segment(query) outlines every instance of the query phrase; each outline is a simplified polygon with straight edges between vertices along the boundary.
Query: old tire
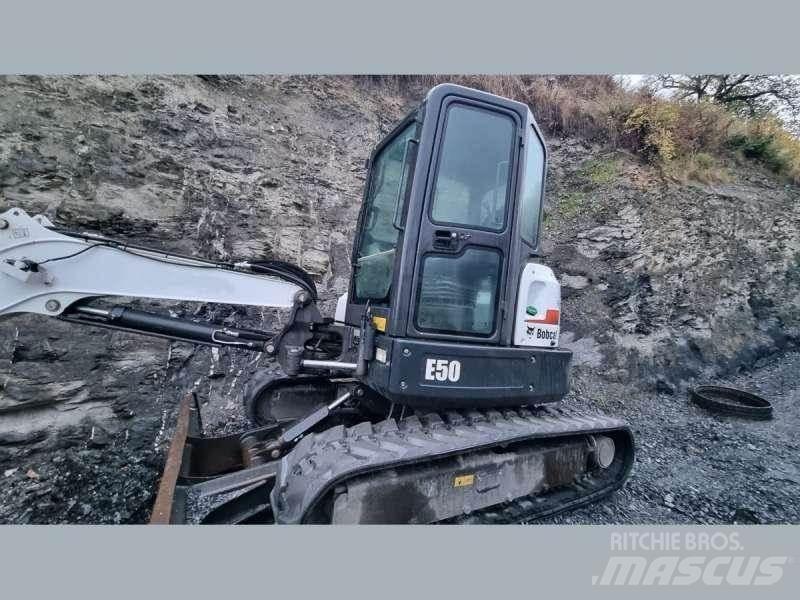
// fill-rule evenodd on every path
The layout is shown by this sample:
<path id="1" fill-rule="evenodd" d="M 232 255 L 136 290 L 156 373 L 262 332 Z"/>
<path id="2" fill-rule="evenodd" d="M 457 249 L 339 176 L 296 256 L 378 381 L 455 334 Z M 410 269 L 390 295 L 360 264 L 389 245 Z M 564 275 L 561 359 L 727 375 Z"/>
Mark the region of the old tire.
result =
<path id="1" fill-rule="evenodd" d="M 773 416 L 773 409 L 771 403 L 764 398 L 743 390 L 722 386 L 704 385 L 690 390 L 690 398 L 692 402 L 705 409 L 719 414 L 737 416 L 758 420 L 770 420 Z"/>

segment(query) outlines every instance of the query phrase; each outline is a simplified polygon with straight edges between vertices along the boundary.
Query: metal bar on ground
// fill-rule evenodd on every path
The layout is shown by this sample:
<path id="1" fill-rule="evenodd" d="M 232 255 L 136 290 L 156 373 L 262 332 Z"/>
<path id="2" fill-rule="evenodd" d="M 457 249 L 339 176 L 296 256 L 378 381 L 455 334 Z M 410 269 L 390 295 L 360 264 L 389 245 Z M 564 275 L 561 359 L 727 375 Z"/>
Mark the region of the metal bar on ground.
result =
<path id="1" fill-rule="evenodd" d="M 178 417 L 174 434 L 171 440 L 155 503 L 154 504 L 149 524 L 170 524 L 175 489 L 180 471 L 185 443 L 188 433 L 190 413 L 192 398 L 191 394 L 187 394 L 180 402 Z"/>

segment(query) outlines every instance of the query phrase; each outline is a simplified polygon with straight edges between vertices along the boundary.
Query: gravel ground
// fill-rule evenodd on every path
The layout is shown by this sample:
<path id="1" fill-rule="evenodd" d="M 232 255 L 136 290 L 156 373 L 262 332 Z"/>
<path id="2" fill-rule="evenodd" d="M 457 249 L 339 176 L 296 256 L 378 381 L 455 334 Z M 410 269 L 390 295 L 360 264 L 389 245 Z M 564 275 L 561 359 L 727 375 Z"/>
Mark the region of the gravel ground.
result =
<path id="1" fill-rule="evenodd" d="M 800 353 L 791 352 L 760 361 L 752 371 L 712 383 L 727 384 L 763 395 L 773 403 L 775 417 L 770 421 L 756 421 L 712 414 L 690 403 L 685 393 L 643 395 L 617 400 L 610 399 L 614 390 L 602 389 L 598 403 L 608 412 L 619 414 L 631 423 L 636 439 L 636 460 L 631 477 L 624 488 L 605 501 L 541 522 L 554 523 L 656 523 L 660 524 L 800 523 L 800 444 L 797 437 L 797 428 L 800 418 Z M 588 392 L 570 395 L 568 403 L 586 407 L 592 395 Z"/>
<path id="2" fill-rule="evenodd" d="M 163 450 L 132 440 L 133 436 L 124 432 L 99 440 L 86 442 L 90 434 L 81 427 L 76 429 L 71 440 L 62 435 L 59 448 L 48 447 L 40 449 L 30 448 L 31 452 L 0 463 L 0 524 L 99 524 L 146 523 L 149 518 L 164 458 Z"/>
<path id="3" fill-rule="evenodd" d="M 596 409 L 623 417 L 632 425 L 636 439 L 636 463 L 626 486 L 605 501 L 539 522 L 565 524 L 800 523 L 800 451 L 796 430 L 800 415 L 800 353 L 792 352 L 762 360 L 752 371 L 720 382 L 762 394 L 774 403 L 775 419 L 766 422 L 714 415 L 690 403 L 685 392 L 662 394 L 631 393 L 629 388 L 607 384 L 578 372 L 566 403 L 577 408 Z M 166 445 L 151 446 L 147 431 L 134 435 L 123 430 L 113 435 L 76 428 L 73 436 L 60 437 L 61 448 L 45 447 L 36 452 L 35 447 L 0 470 L 0 523 L 140 523 L 148 520 Z M 204 411 L 208 428 L 218 434 L 242 426 L 237 407 L 210 404 Z"/>

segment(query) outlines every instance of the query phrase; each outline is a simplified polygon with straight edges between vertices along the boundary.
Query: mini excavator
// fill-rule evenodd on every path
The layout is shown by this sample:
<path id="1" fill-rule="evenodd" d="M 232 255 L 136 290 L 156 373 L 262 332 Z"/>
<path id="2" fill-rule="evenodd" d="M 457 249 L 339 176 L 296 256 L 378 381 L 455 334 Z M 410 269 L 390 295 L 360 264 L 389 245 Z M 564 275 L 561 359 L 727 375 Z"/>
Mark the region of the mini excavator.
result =
<path id="1" fill-rule="evenodd" d="M 230 436 L 204 437 L 197 402 L 184 401 L 154 511 L 167 523 L 484 523 L 531 521 L 597 500 L 623 485 L 631 468 L 635 448 L 629 426 L 614 417 L 576 413 L 557 404 L 567 392 L 571 351 L 558 347 L 561 310 L 560 286 L 551 269 L 537 262 L 547 151 L 533 115 L 525 104 L 462 86 L 443 84 L 430 89 L 423 102 L 378 143 L 367 164 L 368 174 L 353 247 L 349 291 L 338 299 L 334 318 L 319 314 L 315 282 L 302 268 L 277 260 L 214 261 L 161 251 L 93 234 L 57 229 L 48 219 L 13 208 L 0 215 L 0 317 L 31 312 L 81 325 L 98 326 L 192 343 L 266 354 L 281 368 L 258 372 L 245 386 L 242 403 L 253 428 Z M 279 307 L 290 313 L 280 330 L 271 332 L 143 311 L 113 303 L 113 297 Z"/>

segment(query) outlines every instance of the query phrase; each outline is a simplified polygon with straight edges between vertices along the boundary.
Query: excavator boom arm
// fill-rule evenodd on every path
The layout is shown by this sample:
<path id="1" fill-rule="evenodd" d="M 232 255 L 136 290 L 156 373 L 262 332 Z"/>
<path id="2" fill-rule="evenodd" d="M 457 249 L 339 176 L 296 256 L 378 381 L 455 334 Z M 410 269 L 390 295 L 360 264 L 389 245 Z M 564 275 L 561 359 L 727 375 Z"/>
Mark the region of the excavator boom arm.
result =
<path id="1" fill-rule="evenodd" d="M 64 234 L 53 230 L 50 222 L 43 216 L 30 217 L 21 209 L 13 208 L 0 215 L 0 318 L 17 313 L 35 313 L 50 316 L 60 316 L 78 301 L 96 297 L 110 296 L 292 308 L 298 294 L 306 292 L 302 286 L 279 277 L 249 272 L 250 263 L 223 264 L 132 246 L 88 234 Z"/>

